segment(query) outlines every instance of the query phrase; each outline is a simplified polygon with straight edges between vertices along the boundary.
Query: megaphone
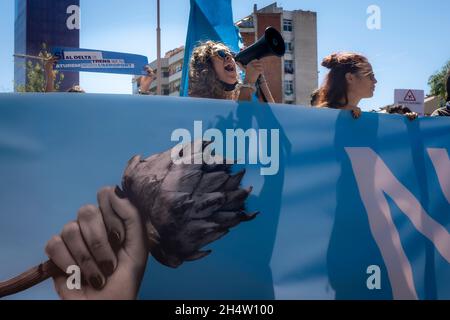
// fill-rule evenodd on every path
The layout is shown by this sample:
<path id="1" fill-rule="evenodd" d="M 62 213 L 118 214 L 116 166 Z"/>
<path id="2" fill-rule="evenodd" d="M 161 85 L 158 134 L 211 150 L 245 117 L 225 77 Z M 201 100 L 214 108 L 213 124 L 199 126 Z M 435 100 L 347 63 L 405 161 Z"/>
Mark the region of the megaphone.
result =
<path id="1" fill-rule="evenodd" d="M 256 42 L 249 47 L 240 52 L 235 56 L 235 60 L 245 66 L 251 61 L 255 59 L 260 59 L 264 57 L 274 55 L 280 57 L 285 54 L 285 43 L 283 38 L 279 32 L 275 28 L 270 26 L 271 27 L 266 28 L 264 36 L 262 37 Z"/>

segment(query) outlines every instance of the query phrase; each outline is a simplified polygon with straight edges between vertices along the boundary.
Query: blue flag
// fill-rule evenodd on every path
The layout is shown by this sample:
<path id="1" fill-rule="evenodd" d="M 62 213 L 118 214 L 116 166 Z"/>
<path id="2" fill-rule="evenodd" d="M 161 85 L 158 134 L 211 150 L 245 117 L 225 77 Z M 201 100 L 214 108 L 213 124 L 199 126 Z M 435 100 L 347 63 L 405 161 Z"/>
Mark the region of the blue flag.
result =
<path id="1" fill-rule="evenodd" d="M 231 0 L 218 0 L 214 1 L 206 0 L 191 0 L 191 5 L 189 23 L 185 48 L 184 64 L 180 94 L 182 96 L 187 96 L 188 92 L 188 84 L 189 62 L 193 48 L 200 42 L 210 40 L 219 41 L 230 47 L 230 49 L 236 52 L 239 51 L 239 42 L 240 36 L 237 28 L 234 24 L 231 4 Z"/>

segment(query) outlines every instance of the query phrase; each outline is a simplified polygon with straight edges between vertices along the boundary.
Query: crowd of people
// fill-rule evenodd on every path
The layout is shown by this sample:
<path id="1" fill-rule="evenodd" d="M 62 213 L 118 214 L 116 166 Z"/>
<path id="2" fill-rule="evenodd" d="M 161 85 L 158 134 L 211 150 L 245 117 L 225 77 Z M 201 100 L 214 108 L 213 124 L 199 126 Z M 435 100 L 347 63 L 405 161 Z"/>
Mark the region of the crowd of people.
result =
<path id="1" fill-rule="evenodd" d="M 247 101 L 251 101 L 255 94 L 260 101 L 264 97 L 264 102 L 275 102 L 264 74 L 264 67 L 262 61 L 256 59 L 244 66 L 235 61 L 233 52 L 223 43 L 212 41 L 206 41 L 195 47 L 192 53 L 189 65 L 189 82 L 188 95 L 193 97 Z M 349 52 L 338 52 L 324 58 L 321 65 L 329 70 L 321 87 L 311 93 L 311 106 L 322 108 L 328 108 L 350 110 L 354 118 L 358 118 L 362 115 L 359 104 L 362 99 L 373 97 L 377 82 L 372 66 L 366 57 L 360 54 Z M 147 74 L 136 78 L 139 94 L 146 95 L 151 95 L 150 87 L 157 78 L 156 71 L 147 65 L 144 70 Z M 46 82 L 45 92 L 54 92 L 55 73 L 53 68 L 57 62 L 56 57 L 46 60 L 44 67 Z M 405 106 L 393 104 L 384 108 L 380 112 L 405 115 L 411 120 L 417 119 L 418 115 Z M 432 116 L 450 116 L 450 69 L 447 76 L 446 88 L 447 92 L 446 105 L 433 112 Z M 78 85 L 74 85 L 67 92 L 85 93 L 85 91 Z M 245 70 L 245 78 L 241 81 L 238 69 Z"/>
<path id="2" fill-rule="evenodd" d="M 220 99 L 251 100 L 254 93 L 268 97 L 267 102 L 274 101 L 265 77 L 263 65 L 260 60 L 254 60 L 244 67 L 235 62 L 232 52 L 224 44 L 208 41 L 196 47 L 191 57 L 189 68 L 189 96 L 196 97 Z M 323 59 L 322 66 L 329 70 L 322 86 L 311 93 L 311 105 L 320 108 L 330 108 L 346 110 L 350 110 L 355 118 L 360 118 L 361 112 L 359 104 L 362 99 L 373 97 L 377 82 L 372 66 L 366 57 L 360 54 L 348 52 L 332 53 Z M 385 108 L 387 113 L 405 115 L 408 119 L 413 120 L 417 118 L 418 114 L 412 111 L 408 107 L 400 105 L 392 105 Z M 431 116 L 448 116 L 450 108 L 450 79 L 450 69 L 447 78 L 447 105 L 435 111 Z M 238 67 L 246 71 L 246 77 L 241 85 L 236 71 Z M 258 83 L 260 90 L 256 90 Z"/>

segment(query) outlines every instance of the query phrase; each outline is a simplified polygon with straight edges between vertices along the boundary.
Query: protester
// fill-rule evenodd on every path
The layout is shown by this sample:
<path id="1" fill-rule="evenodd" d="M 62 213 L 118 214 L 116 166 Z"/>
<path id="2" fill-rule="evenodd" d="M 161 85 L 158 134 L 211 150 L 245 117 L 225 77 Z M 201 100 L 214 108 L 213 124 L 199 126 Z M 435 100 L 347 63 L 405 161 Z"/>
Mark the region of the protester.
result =
<path id="1" fill-rule="evenodd" d="M 432 116 L 450 116 L 450 69 L 447 76 L 446 85 L 446 104 L 445 106 L 434 111 L 431 115 Z"/>
<path id="2" fill-rule="evenodd" d="M 85 92 L 79 85 L 75 85 L 73 86 L 66 91 L 66 92 L 71 93 L 85 93 Z"/>
<path id="3" fill-rule="evenodd" d="M 257 92 L 256 83 L 259 77 L 259 82 L 260 88 L 269 103 L 274 102 L 274 100 L 264 76 L 264 71 L 262 62 L 256 59 L 250 62 L 246 67 L 240 66 L 245 69 L 246 73 L 244 82 L 240 83 L 239 78 L 237 64 L 231 51 L 227 46 L 221 43 L 212 41 L 207 41 L 194 48 L 191 56 L 189 73 L 189 87 L 188 92 L 189 96 L 194 97 L 251 101 L 253 93 Z"/>
<path id="4" fill-rule="evenodd" d="M 377 83 L 372 67 L 367 58 L 359 54 L 347 52 L 341 53 L 333 53 L 322 60 L 322 65 L 330 70 L 323 84 L 320 89 L 317 107 L 324 107 L 347 110 L 351 110 L 354 118 L 359 118 L 361 114 L 361 109 L 357 106 L 362 99 L 372 97 L 374 93 L 376 83 Z"/>
<path id="5" fill-rule="evenodd" d="M 52 57 L 50 58 L 45 60 L 44 67 L 45 76 L 46 82 L 45 92 L 54 92 L 56 91 L 54 85 L 56 77 L 55 70 L 54 72 L 54 67 L 59 59 L 56 57 Z M 74 85 L 65 92 L 74 93 L 85 93 L 85 91 L 78 85 Z"/>
<path id="6" fill-rule="evenodd" d="M 148 95 L 153 94 L 150 91 L 151 84 L 156 80 L 156 71 L 151 68 L 151 67 L 147 65 L 144 69 L 147 73 L 147 75 L 138 77 L 136 80 L 137 85 L 139 94 L 146 95 Z"/>
<path id="7" fill-rule="evenodd" d="M 320 90 L 321 89 L 317 89 L 313 91 L 310 96 L 310 105 L 313 106 L 317 106 Z"/>

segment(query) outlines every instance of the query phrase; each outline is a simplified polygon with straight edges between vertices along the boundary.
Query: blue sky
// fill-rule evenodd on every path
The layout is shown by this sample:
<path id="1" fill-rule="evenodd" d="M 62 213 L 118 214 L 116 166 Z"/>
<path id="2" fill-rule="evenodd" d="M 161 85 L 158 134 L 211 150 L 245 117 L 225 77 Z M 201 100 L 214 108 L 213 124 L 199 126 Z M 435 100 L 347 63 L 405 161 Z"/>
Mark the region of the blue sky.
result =
<path id="1" fill-rule="evenodd" d="M 319 63 L 324 56 L 335 51 L 355 51 L 365 54 L 371 62 L 379 82 L 374 98 L 363 101 L 361 105 L 366 109 L 376 108 L 393 102 L 393 92 L 395 88 L 406 88 L 423 89 L 428 92 L 427 81 L 430 75 L 441 68 L 450 57 L 450 19 L 448 15 L 450 11 L 450 2 L 439 0 L 417 0 L 413 1 L 401 0 L 345 0 L 339 1 L 325 0 L 277 1 L 286 10 L 298 9 L 316 11 L 318 15 L 318 49 Z M 128 52 L 147 55 L 151 61 L 156 58 L 156 0 L 81 0 L 81 46 L 87 48 Z M 189 0 L 161 0 L 162 53 L 184 44 L 189 16 Z M 13 91 L 14 7 L 14 0 L 0 0 L 0 58 L 3 62 L 0 74 L 0 92 Z M 80 83 L 88 92 L 111 93 L 131 93 L 131 76 L 82 73 Z M 235 21 L 252 12 L 254 2 L 260 8 L 273 2 L 256 0 L 252 1 L 232 0 Z M 365 26 L 368 15 L 366 11 L 369 5 L 378 5 L 381 10 L 381 30 L 370 30 Z M 320 82 L 327 70 L 320 68 Z"/>

